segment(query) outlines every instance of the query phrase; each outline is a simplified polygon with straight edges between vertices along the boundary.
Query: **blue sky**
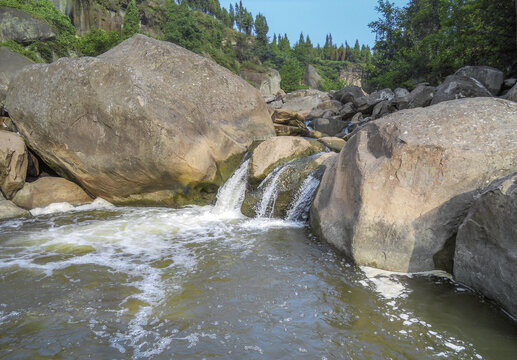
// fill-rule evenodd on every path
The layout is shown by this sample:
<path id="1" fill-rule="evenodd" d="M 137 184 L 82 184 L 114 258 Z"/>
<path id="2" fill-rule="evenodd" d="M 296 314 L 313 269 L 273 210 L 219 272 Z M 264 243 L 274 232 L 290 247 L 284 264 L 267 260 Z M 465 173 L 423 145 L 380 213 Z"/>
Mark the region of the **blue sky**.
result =
<path id="1" fill-rule="evenodd" d="M 378 0 L 243 0 L 243 6 L 255 16 L 260 12 L 266 17 L 270 29 L 268 34 L 271 38 L 274 33 L 286 33 L 292 45 L 299 39 L 300 31 L 309 36 L 314 44 L 319 43 L 324 45 L 326 34 L 331 33 L 335 44 L 339 45 L 347 41 L 352 47 L 357 38 L 361 44 L 367 44 L 373 47 L 375 40 L 375 36 L 367 26 L 369 22 L 376 20 L 379 16 L 375 9 Z M 409 0 L 390 0 L 398 6 L 408 5 Z M 220 4 L 228 9 L 230 3 L 235 4 L 236 1 L 220 0 Z"/>

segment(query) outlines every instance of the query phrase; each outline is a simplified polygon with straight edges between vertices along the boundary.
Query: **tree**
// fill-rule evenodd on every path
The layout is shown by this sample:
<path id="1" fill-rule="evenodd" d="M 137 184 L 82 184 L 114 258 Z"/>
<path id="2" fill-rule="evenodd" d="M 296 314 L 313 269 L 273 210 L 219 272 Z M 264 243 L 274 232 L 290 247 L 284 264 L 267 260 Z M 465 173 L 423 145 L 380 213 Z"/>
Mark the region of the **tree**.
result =
<path id="1" fill-rule="evenodd" d="M 203 34 L 200 28 L 197 26 L 192 17 L 186 1 L 183 0 L 180 5 L 171 2 L 167 11 L 166 18 L 167 18 L 164 29 L 165 40 L 175 43 L 192 51 L 199 53 L 201 52 L 203 44 Z"/>
<path id="2" fill-rule="evenodd" d="M 260 13 L 256 16 L 254 25 L 255 29 L 256 39 L 259 42 L 264 45 L 268 45 L 268 39 L 267 34 L 269 30 L 269 29 L 265 16 Z"/>
<path id="3" fill-rule="evenodd" d="M 126 39 L 132 36 L 137 33 L 140 29 L 138 9 L 135 0 L 131 0 L 126 9 L 123 20 L 122 29 L 122 39 Z"/>
<path id="4" fill-rule="evenodd" d="M 304 73 L 304 70 L 296 59 L 290 59 L 280 68 L 279 72 L 282 79 L 280 84 L 282 89 L 286 92 L 290 92 L 305 87 L 301 85 L 301 81 Z"/>

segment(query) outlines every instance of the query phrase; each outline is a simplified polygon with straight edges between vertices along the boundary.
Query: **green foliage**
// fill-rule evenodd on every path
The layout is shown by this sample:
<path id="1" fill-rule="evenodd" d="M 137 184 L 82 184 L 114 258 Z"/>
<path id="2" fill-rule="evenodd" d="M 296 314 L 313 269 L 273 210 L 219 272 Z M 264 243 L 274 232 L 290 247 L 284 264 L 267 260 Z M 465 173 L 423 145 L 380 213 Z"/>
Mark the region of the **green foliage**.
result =
<path id="1" fill-rule="evenodd" d="M 296 59 L 292 58 L 287 60 L 285 64 L 280 68 L 279 72 L 282 79 L 280 84 L 282 89 L 286 92 L 291 92 L 295 90 L 307 88 L 308 87 L 302 84 L 302 79 L 304 74 L 304 70 L 299 62 Z"/>
<path id="2" fill-rule="evenodd" d="M 89 56 L 96 56 L 105 52 L 118 44 L 120 40 L 119 34 L 114 31 L 107 31 L 100 29 L 91 29 L 85 36 L 80 39 L 78 47 L 79 51 L 84 55 Z"/>
<path id="3" fill-rule="evenodd" d="M 122 29 L 122 39 L 126 39 L 130 37 L 139 32 L 140 28 L 139 19 L 139 12 L 135 0 L 131 0 L 128 5 L 125 12 L 123 20 Z"/>
<path id="4" fill-rule="evenodd" d="M 197 26 L 191 13 L 184 0 L 180 6 L 172 2 L 171 2 L 167 11 L 167 20 L 163 28 L 165 40 L 175 43 L 192 51 L 199 53 L 201 53 L 203 42 L 202 43 L 203 35 L 201 29 Z"/>
<path id="5" fill-rule="evenodd" d="M 373 61 L 375 67 L 369 71 L 369 84 L 375 87 L 384 87 L 411 86 L 423 80 L 436 84 L 459 68 L 466 65 L 488 65 L 504 70 L 511 66 L 517 55 L 515 36 L 516 31 L 515 4 L 513 0 L 411 0 L 405 8 L 398 8 L 384 0 L 379 0 L 378 10 L 382 17 L 369 25 L 377 36 Z"/>
<path id="6" fill-rule="evenodd" d="M 15 52 L 21 55 L 34 62 L 39 63 L 46 62 L 33 50 L 25 49 L 24 47 L 18 44 L 12 40 L 11 40 L 7 42 L 0 43 L 0 47 L 6 47 Z"/>

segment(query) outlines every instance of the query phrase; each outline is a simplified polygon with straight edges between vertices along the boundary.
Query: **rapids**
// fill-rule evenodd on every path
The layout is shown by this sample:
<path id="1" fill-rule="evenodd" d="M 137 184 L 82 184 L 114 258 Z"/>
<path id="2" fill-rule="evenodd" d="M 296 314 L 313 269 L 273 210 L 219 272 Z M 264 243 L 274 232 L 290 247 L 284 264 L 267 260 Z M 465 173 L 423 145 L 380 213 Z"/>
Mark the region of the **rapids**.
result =
<path id="1" fill-rule="evenodd" d="M 517 326 L 497 307 L 440 273 L 413 275 L 396 274 L 353 266 L 311 235 L 304 222 L 263 217 L 254 219 L 245 218 L 239 210 L 244 195 L 247 163 L 221 188 L 216 205 L 178 209 L 115 207 L 100 200 L 89 206 L 76 208 L 62 204 L 34 211 L 34 219 L 19 219 L 0 223 L 0 359 L 200 359 L 204 358 L 257 359 L 511 359 L 517 351 Z M 303 219 L 318 183 L 309 178 L 293 201 L 288 219 Z M 274 190 L 261 215 L 266 217 L 274 197 Z"/>

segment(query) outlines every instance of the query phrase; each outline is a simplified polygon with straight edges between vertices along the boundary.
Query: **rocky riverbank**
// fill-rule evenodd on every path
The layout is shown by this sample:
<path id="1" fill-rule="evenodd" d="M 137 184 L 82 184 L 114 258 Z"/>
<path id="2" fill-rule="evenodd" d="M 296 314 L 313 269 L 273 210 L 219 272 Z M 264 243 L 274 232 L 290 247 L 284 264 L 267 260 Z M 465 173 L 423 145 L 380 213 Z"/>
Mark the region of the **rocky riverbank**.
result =
<path id="1" fill-rule="evenodd" d="M 421 83 L 413 91 L 385 89 L 368 94 L 355 85 L 331 93 L 309 90 L 263 97 L 259 91 L 242 79 L 211 61 L 172 44 L 136 35 L 97 58 L 61 59 L 51 64 L 18 63 L 4 48 L 0 68 L 0 103 L 2 110 L 0 137 L 0 219 L 31 215 L 26 211 L 58 201 L 84 205 L 98 196 L 116 204 L 180 206 L 211 203 L 220 187 L 248 155 L 249 159 L 248 185 L 242 209 L 247 216 L 288 217 L 291 200 L 312 180 L 311 189 L 315 191 L 318 179 L 322 179 L 311 209 L 310 223 L 315 233 L 359 264 L 403 272 L 443 269 L 501 304 L 515 316 L 517 307 L 513 277 L 517 270 L 515 211 L 517 159 L 517 87 L 515 79 L 505 79 L 501 71 L 485 67 L 467 67 L 458 71 L 437 88 Z"/>

